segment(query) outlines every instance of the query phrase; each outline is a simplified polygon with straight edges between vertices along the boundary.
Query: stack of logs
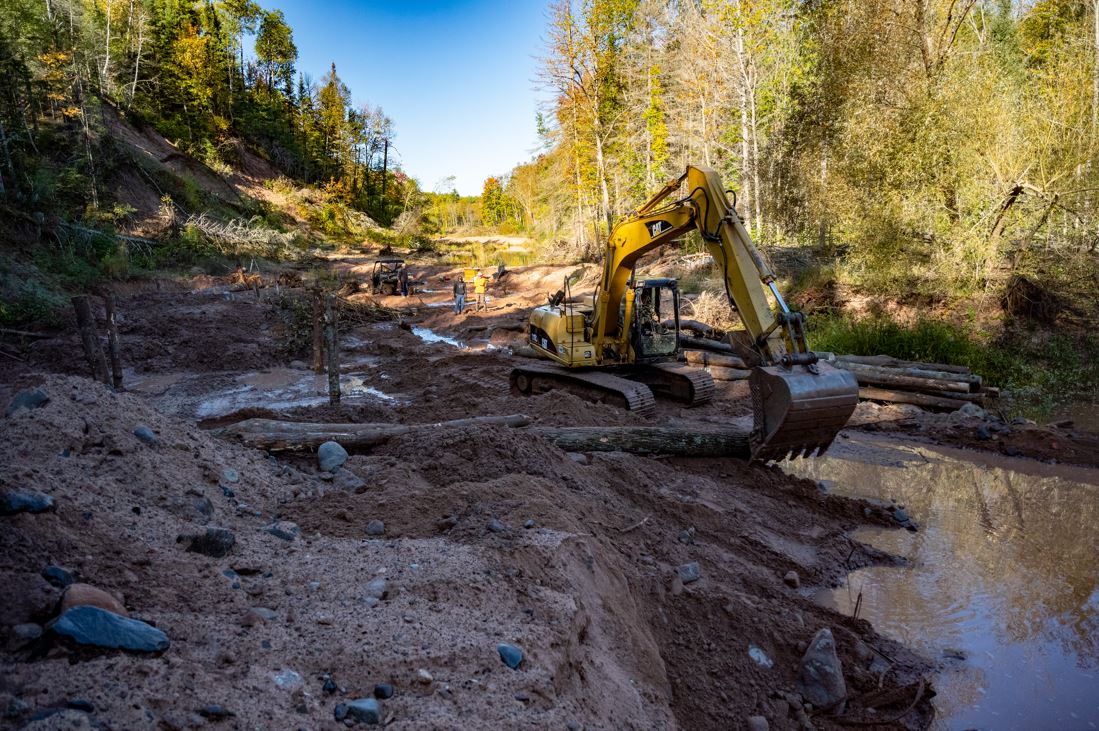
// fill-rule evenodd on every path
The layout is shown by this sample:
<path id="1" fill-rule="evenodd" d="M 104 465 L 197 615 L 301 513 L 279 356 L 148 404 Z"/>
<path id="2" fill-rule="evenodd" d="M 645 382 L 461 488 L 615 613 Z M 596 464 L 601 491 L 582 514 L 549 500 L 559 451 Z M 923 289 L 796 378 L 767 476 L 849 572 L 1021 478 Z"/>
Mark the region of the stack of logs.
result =
<path id="1" fill-rule="evenodd" d="M 983 385 L 981 376 L 970 372 L 969 367 L 899 360 L 886 355 L 868 356 L 839 355 L 822 352 L 817 355 L 835 367 L 851 371 L 858 379 L 860 399 L 884 402 L 913 404 L 930 410 L 953 411 L 969 403 L 985 406 L 999 395 L 998 389 Z M 731 381 L 747 379 L 750 374 L 750 367 L 726 342 L 682 336 L 683 357 L 688 364 L 706 369 L 716 381 Z"/>

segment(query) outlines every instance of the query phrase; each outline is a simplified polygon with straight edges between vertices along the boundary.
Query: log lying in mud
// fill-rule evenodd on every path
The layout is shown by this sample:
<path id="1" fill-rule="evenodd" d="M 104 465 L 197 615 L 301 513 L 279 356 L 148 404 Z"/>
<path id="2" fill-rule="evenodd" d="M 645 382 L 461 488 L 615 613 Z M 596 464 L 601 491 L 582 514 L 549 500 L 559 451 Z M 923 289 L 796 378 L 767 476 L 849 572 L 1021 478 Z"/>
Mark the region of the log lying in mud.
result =
<path id="1" fill-rule="evenodd" d="M 836 366 L 853 372 L 861 385 L 896 387 L 903 389 L 931 389 L 939 391 L 963 393 L 975 392 L 980 389 L 980 377 L 964 374 L 958 374 L 909 368 L 897 369 L 845 362 L 837 359 Z"/>
<path id="2" fill-rule="evenodd" d="M 707 366 L 706 369 L 715 381 L 733 381 L 746 380 L 751 376 L 751 371 L 747 369 L 716 366 Z"/>
<path id="3" fill-rule="evenodd" d="M 703 338 L 699 338 L 681 335 L 679 339 L 682 347 L 686 349 L 690 349 L 708 351 L 718 353 L 735 354 L 733 347 L 727 343 Z"/>
<path id="4" fill-rule="evenodd" d="M 748 429 L 734 426 L 698 425 L 689 427 L 530 427 L 524 431 L 547 439 L 565 451 L 594 452 L 618 451 L 639 454 L 660 454 L 677 456 L 728 457 L 749 457 Z M 361 448 L 377 445 L 393 437 L 411 433 L 426 433 L 436 429 L 494 425 L 521 427 L 530 424 L 530 419 L 522 415 L 477 417 L 430 424 L 337 424 L 288 422 L 264 419 L 249 419 L 218 430 L 219 435 L 239 437 L 247 446 L 272 450 L 301 450 L 314 448 L 327 441 L 336 441 L 346 448 Z"/>
<path id="5" fill-rule="evenodd" d="M 970 401 L 967 400 L 907 391 L 901 391 L 869 387 L 859 387 L 859 399 L 895 403 L 910 404 L 926 408 L 953 411 L 960 408 Z"/>
<path id="6" fill-rule="evenodd" d="M 658 454 L 674 456 L 748 458 L 750 454 L 748 429 L 732 426 L 707 425 L 686 427 L 532 427 L 531 431 L 547 439 L 563 450 L 574 452 L 626 452 L 636 454 Z"/>
<path id="7" fill-rule="evenodd" d="M 685 361 L 693 365 L 716 366 L 727 368 L 744 369 L 748 368 L 744 360 L 736 356 L 720 354 L 702 350 L 683 350 Z"/>
<path id="8" fill-rule="evenodd" d="M 883 355 L 870 356 L 838 355 L 833 358 L 839 361 L 890 368 L 913 368 L 963 374 L 972 373 L 968 367 L 948 364 L 928 363 L 902 360 Z"/>
<path id="9" fill-rule="evenodd" d="M 437 423 L 417 424 L 355 423 L 307 423 L 262 419 L 250 419 L 218 429 L 215 433 L 224 436 L 237 437 L 248 446 L 273 450 L 299 450 L 315 448 L 327 441 L 336 441 L 346 448 L 361 448 L 380 444 L 393 437 L 414 432 L 428 431 L 441 428 L 467 427 L 482 425 L 502 425 L 514 427 L 524 426 L 530 423 L 530 419 L 522 415 L 476 417 Z"/>

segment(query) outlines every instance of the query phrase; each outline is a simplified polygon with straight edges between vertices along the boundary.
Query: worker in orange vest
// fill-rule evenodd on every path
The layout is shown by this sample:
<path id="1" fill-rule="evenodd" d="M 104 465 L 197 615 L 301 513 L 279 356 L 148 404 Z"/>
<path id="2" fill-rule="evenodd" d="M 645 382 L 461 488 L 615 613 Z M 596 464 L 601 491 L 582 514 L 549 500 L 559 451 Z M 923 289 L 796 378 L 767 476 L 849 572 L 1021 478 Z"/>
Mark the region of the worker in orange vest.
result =
<path id="1" fill-rule="evenodd" d="M 474 279 L 474 285 L 476 300 L 476 312 L 483 309 L 487 310 L 486 296 L 488 280 L 481 271 L 478 271 Z"/>

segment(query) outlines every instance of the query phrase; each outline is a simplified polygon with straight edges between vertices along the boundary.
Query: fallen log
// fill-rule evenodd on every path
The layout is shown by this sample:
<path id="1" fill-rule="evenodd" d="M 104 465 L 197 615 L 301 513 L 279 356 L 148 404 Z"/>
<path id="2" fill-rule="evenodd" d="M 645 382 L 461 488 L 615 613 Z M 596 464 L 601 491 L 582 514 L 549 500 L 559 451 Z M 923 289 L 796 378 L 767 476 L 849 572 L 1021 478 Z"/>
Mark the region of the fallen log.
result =
<path id="1" fill-rule="evenodd" d="M 379 444 L 393 437 L 417 431 L 428 431 L 443 428 L 456 428 L 483 425 L 502 425 L 514 427 L 524 426 L 530 423 L 529 417 L 521 415 L 475 417 L 444 422 L 419 424 L 353 423 L 307 423 L 262 419 L 248 419 L 219 429 L 214 432 L 221 436 L 237 437 L 247 446 L 272 450 L 299 450 L 315 448 L 327 441 L 336 441 L 346 448 L 361 448 Z"/>
<path id="2" fill-rule="evenodd" d="M 565 451 L 592 452 L 618 451 L 639 454 L 660 454 L 678 456 L 736 457 L 745 458 L 750 455 L 748 441 L 749 429 L 737 426 L 698 425 L 689 427 L 528 427 L 527 432 L 547 439 Z M 336 441 L 346 448 L 360 448 L 374 446 L 396 436 L 439 429 L 491 425 L 522 427 L 530 423 L 530 418 L 522 415 L 476 417 L 437 423 L 403 425 L 399 424 L 305 423 L 260 419 L 248 419 L 215 431 L 217 435 L 241 438 L 245 445 L 272 450 L 301 450 L 314 448 L 327 441 Z"/>
<path id="3" fill-rule="evenodd" d="M 851 371 L 857 374 L 862 373 L 869 375 L 895 375 L 939 381 L 962 383 L 967 384 L 969 392 L 976 392 L 980 390 L 982 377 L 978 375 L 939 371 L 921 368 L 907 367 L 901 368 L 874 366 L 848 362 L 839 359 L 836 366 Z"/>
<path id="4" fill-rule="evenodd" d="M 868 356 L 846 355 L 836 355 L 835 360 L 874 366 L 893 368 L 917 368 L 951 373 L 968 374 L 972 371 L 967 367 L 947 364 L 929 363 L 901 360 L 885 355 Z"/>
<path id="5" fill-rule="evenodd" d="M 700 321 L 688 319 L 679 319 L 680 329 L 687 329 L 704 335 L 710 334 L 717 338 L 724 337 L 725 331 L 721 329 L 714 327 Z M 669 319 L 662 322 L 665 327 L 675 327 L 675 319 Z"/>
<path id="6" fill-rule="evenodd" d="M 733 347 L 727 343 L 703 338 L 697 338 L 688 336 L 680 335 L 679 341 L 682 348 L 709 351 L 718 353 L 735 354 Z"/>
<path id="7" fill-rule="evenodd" d="M 836 366 L 854 373 L 861 385 L 885 386 L 918 389 L 932 389 L 940 391 L 967 393 L 980 388 L 979 383 L 975 384 L 968 380 L 958 380 L 941 376 L 957 376 L 957 378 L 966 378 L 965 374 L 951 374 L 939 373 L 935 376 L 911 374 L 912 368 L 907 375 L 895 369 L 836 361 Z M 933 374 L 936 372 L 926 371 L 922 373 Z"/>
<path id="8" fill-rule="evenodd" d="M 931 409 L 938 409 L 956 411 L 970 401 L 940 396 L 936 396 L 908 391 L 900 391 L 870 387 L 859 387 L 859 399 L 895 403 L 909 404 Z"/>
<path id="9" fill-rule="evenodd" d="M 727 368 L 745 369 L 747 366 L 743 359 L 736 356 L 719 354 L 702 350 L 684 350 L 683 353 L 686 362 L 697 365 L 716 366 Z"/>
<path id="10" fill-rule="evenodd" d="M 707 425 L 686 427 L 533 427 L 528 430 L 547 439 L 563 450 L 574 452 L 625 452 L 637 454 L 658 454 L 674 456 L 749 458 L 749 429 L 732 426 Z"/>
<path id="11" fill-rule="evenodd" d="M 747 369 L 716 366 L 706 366 L 705 370 L 709 372 L 715 381 L 732 381 L 745 380 L 750 377 L 751 371 Z"/>

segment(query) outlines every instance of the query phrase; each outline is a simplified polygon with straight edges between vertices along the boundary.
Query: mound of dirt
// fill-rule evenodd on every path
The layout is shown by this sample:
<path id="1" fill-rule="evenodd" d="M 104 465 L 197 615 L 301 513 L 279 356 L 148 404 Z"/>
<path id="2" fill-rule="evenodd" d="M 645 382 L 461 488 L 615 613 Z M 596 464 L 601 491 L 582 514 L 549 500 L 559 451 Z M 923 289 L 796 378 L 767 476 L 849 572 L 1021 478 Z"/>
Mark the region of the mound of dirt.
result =
<path id="1" fill-rule="evenodd" d="M 402 436 L 368 453 L 352 455 L 335 479 L 299 458 L 296 467 L 197 430 L 192 422 L 165 416 L 136 395 L 118 394 L 85 379 L 54 375 L 40 384 L 51 399 L 38 409 L 16 411 L 4 422 L 2 489 L 31 488 L 51 495 L 57 511 L 0 518 L 0 577 L 11 598 L 0 614 L 0 631 L 10 636 L 17 623 L 45 624 L 53 617 L 60 592 L 41 577 L 54 564 L 121 599 L 132 617 L 155 624 L 172 642 L 162 655 L 75 652 L 51 643 L 0 653 L 0 704 L 14 710 L 13 723 L 80 697 L 93 704 L 95 718 L 112 728 L 191 728 L 217 703 L 242 728 L 337 728 L 336 704 L 369 695 L 377 682 L 393 683 L 397 694 L 383 702 L 385 717 L 410 728 L 731 728 L 760 713 L 785 728 L 801 650 L 819 627 L 833 627 L 852 693 L 878 687 L 869 646 L 893 659 L 886 684 L 910 682 L 926 665 L 860 621 L 836 616 L 782 581 L 794 569 L 807 585 L 833 582 L 849 568 L 892 559 L 852 543 L 845 533 L 860 522 L 886 523 L 885 515 L 858 502 L 823 495 L 813 483 L 734 460 L 656 460 L 615 453 L 573 457 L 538 439 L 501 427 L 443 431 L 429 439 Z M 233 532 L 235 543 L 223 559 L 187 551 L 188 537 L 215 526 Z M 590 403 L 529 399 L 540 420 L 573 420 L 592 411 Z M 501 642 L 520 646 L 525 658 L 515 671 L 503 663 L 496 649 Z M 701 579 L 683 584 L 679 567 L 697 562 Z M 920 727 L 929 719 L 923 706 L 905 722 Z M 139 425 L 152 429 L 156 441 L 134 435 Z"/>

